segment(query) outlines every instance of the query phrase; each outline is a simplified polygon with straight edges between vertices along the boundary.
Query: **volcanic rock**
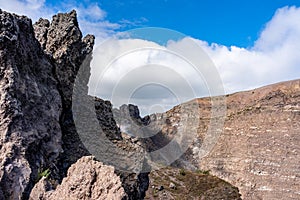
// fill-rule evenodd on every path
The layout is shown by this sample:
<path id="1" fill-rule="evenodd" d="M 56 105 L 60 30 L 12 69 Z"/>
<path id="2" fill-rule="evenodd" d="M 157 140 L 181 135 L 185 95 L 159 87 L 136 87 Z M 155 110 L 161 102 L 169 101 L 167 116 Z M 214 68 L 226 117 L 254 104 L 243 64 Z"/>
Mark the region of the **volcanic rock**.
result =
<path id="1" fill-rule="evenodd" d="M 172 164 L 177 167 L 187 167 L 205 170 L 209 170 L 214 175 L 225 180 L 239 188 L 243 199 L 299 199 L 300 195 L 299 191 L 300 185 L 300 145 L 300 80 L 294 80 L 263 87 L 253 90 L 227 95 L 226 100 L 227 111 L 225 120 L 221 130 L 215 130 L 222 132 L 211 149 L 207 154 L 203 154 L 202 147 L 204 141 L 209 138 L 207 132 L 213 125 L 212 121 L 217 120 L 211 116 L 212 104 L 211 98 L 204 98 L 196 99 L 186 103 L 186 105 L 198 105 L 200 113 L 198 116 L 193 116 L 191 111 L 191 117 L 199 119 L 199 126 L 189 126 L 190 130 L 197 132 L 197 136 L 194 140 L 192 144 L 182 157 Z M 185 117 L 180 114 L 180 104 L 163 114 L 170 116 L 170 120 L 171 124 L 165 123 L 162 133 L 171 140 L 168 127 L 181 126 L 180 119 Z"/>

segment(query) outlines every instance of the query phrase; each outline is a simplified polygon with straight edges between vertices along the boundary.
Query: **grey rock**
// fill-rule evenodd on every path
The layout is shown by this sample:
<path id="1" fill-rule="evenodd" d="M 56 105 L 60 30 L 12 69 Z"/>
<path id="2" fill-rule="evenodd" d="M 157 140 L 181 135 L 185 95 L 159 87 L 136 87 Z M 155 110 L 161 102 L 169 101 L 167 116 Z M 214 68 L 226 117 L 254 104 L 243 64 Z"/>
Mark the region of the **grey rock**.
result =
<path id="1" fill-rule="evenodd" d="M 42 177 L 35 185 L 30 194 L 30 195 L 29 199 L 32 200 L 37 200 L 35 199 L 41 200 L 47 198 L 46 192 L 48 191 L 52 191 L 53 189 L 51 184 L 46 177 Z"/>
<path id="2" fill-rule="evenodd" d="M 1 163 L 0 176 L 0 195 L 6 199 L 19 199 L 28 197 L 39 169 L 43 169 L 46 166 L 50 168 L 55 167 L 56 160 L 62 150 L 61 143 L 61 131 L 59 119 L 62 109 L 61 97 L 57 88 L 57 82 L 53 74 L 54 65 L 45 54 L 41 48 L 39 43 L 35 38 L 31 20 L 26 17 L 14 15 L 0 10 L 0 106 L 0 133 L 1 137 L 0 144 L 1 151 L 0 156 Z"/>
<path id="3" fill-rule="evenodd" d="M 58 167 L 60 169 L 61 177 L 65 176 L 68 168 L 72 164 L 76 162 L 80 157 L 89 155 L 89 153 L 81 142 L 76 131 L 71 108 L 72 102 L 72 95 L 74 82 L 79 69 L 83 62 L 88 62 L 87 66 L 89 67 L 89 63 L 94 43 L 94 36 L 88 35 L 82 39 L 82 34 L 79 28 L 76 11 L 74 10 L 69 13 L 60 13 L 54 16 L 50 24 L 45 20 L 41 19 L 34 24 L 35 34 L 48 56 L 51 57 L 54 66 L 53 73 L 58 83 L 57 86 L 61 96 L 63 109 L 60 118 L 60 123 L 62 131 L 62 139 L 63 143 L 62 145 L 64 153 L 60 155 Z M 87 69 L 88 77 L 90 72 L 90 68 Z"/>
<path id="4" fill-rule="evenodd" d="M 83 93 L 87 94 L 87 85 L 90 72 L 89 64 L 94 43 L 94 36 L 88 35 L 83 38 L 78 23 L 75 10 L 65 14 L 58 14 L 54 16 L 51 23 L 47 20 L 41 19 L 33 25 L 29 18 L 0 11 L 0 129 L 1 138 L 0 143 L 1 152 L 0 157 L 1 162 L 0 175 L 0 199 L 28 199 L 30 194 L 32 199 L 56 199 L 64 197 L 62 193 L 70 184 L 78 181 L 76 174 L 72 174 L 72 170 L 80 172 L 86 170 L 87 175 L 95 171 L 93 176 L 85 177 L 85 182 L 91 186 L 90 194 L 97 194 L 92 198 L 137 199 L 143 199 L 149 183 L 148 174 L 138 174 L 116 171 L 111 167 L 105 166 L 99 162 L 87 157 L 80 159 L 82 157 L 90 154 L 81 141 L 76 131 L 72 113 L 72 95 L 74 82 L 80 66 L 84 64 L 87 68 L 81 81 Z M 105 128 L 106 136 L 112 140 L 123 140 L 120 132 L 113 118 L 110 103 L 97 99 L 95 103 L 99 124 Z M 99 174 L 103 180 L 113 176 L 120 181 L 106 187 L 104 182 L 98 181 Z M 38 173 L 49 168 L 51 173 L 48 180 L 44 178 L 38 181 Z M 80 188 L 73 191 L 75 200 L 82 195 Z M 115 196 L 103 196 L 100 192 L 104 190 Z M 108 173 L 97 172 L 97 168 L 108 169 Z M 56 185 L 60 180 L 63 184 Z M 113 189 L 117 186 L 118 190 Z"/>
<path id="5" fill-rule="evenodd" d="M 74 166 L 70 170 L 84 171 L 84 166 L 91 166 L 85 170 L 89 173 L 100 168 L 109 170 L 106 178 L 114 176 L 120 181 L 111 186 L 107 187 L 100 180 L 96 194 L 100 191 L 102 186 L 110 193 L 114 193 L 110 188 L 117 187 L 120 195 L 111 198 L 136 199 L 142 199 L 148 187 L 148 175 L 120 172 L 115 172 L 112 167 L 104 167 L 96 161 L 86 158 L 78 161 L 81 157 L 89 154 L 80 140 L 75 127 L 71 110 L 73 86 L 76 76 L 81 65 L 85 64 L 89 67 L 84 73 L 87 78 L 82 80 L 83 90 L 87 93 L 87 85 L 90 72 L 89 64 L 94 43 L 94 36 L 88 35 L 83 38 L 77 20 L 75 10 L 65 14 L 58 14 L 54 16 L 51 23 L 47 20 L 41 19 L 33 25 L 30 19 L 24 16 L 18 16 L 0 10 L 0 137 L 0 158 L 1 162 L 0 175 L 0 199 L 28 199 L 31 191 L 31 198 L 38 199 L 56 199 L 61 197 L 61 191 L 65 190 L 69 181 L 74 182 L 78 181 L 71 172 L 66 173 L 70 166 Z M 98 109 L 98 119 L 101 126 L 106 127 L 106 135 L 112 139 L 122 140 L 121 134 L 113 120 L 110 103 L 99 101 L 94 104 Z M 53 182 L 43 178 L 35 185 L 38 177 L 38 173 L 47 169 L 51 170 L 50 179 L 55 181 L 65 180 L 55 189 Z M 93 186 L 95 176 L 91 176 L 83 180 Z M 103 175 L 100 169 L 99 175 Z M 80 190 L 74 191 L 79 194 Z"/>
<path id="6" fill-rule="evenodd" d="M 40 42 L 42 49 L 45 49 L 46 47 L 48 37 L 47 39 L 48 30 L 50 25 L 50 24 L 49 20 L 41 18 L 34 24 L 34 31 L 36 39 Z"/>
<path id="7" fill-rule="evenodd" d="M 164 187 L 162 185 L 158 187 L 158 191 L 160 191 L 164 190 Z"/>

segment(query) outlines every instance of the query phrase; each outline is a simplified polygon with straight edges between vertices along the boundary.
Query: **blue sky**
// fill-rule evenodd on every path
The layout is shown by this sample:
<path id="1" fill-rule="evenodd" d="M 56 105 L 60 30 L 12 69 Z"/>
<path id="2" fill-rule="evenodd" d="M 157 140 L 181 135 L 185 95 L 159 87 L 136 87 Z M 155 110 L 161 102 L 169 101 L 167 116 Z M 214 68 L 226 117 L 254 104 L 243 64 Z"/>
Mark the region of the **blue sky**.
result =
<path id="1" fill-rule="evenodd" d="M 0 9 L 29 16 L 34 22 L 41 17 L 51 19 L 51 16 L 59 12 L 68 12 L 73 9 L 77 10 L 80 27 L 84 34 L 90 33 L 95 35 L 97 44 L 94 51 L 94 59 L 99 62 L 92 62 L 92 74 L 89 86 L 93 94 L 113 101 L 117 106 L 121 103 L 131 103 L 138 104 L 143 114 L 150 113 L 149 108 L 155 106 L 166 110 L 179 103 L 178 98 L 186 95 L 182 84 L 176 77 L 183 74 L 193 90 L 196 91 L 194 96 L 188 96 L 188 99 L 210 95 L 203 87 L 193 71 L 181 61 L 167 54 L 163 54 L 156 49 L 179 49 L 192 60 L 198 57 L 199 47 L 206 53 L 217 71 L 213 75 L 219 75 L 225 93 L 230 93 L 252 89 L 269 84 L 300 78 L 300 0 L 294 0 L 205 0 L 191 0 L 187 1 L 177 0 L 162 0 L 132 1 L 104 0 L 100 1 L 88 0 L 73 1 L 69 0 L 56 1 L 52 0 L 0 0 Z M 161 27 L 180 32 L 185 35 L 179 40 L 163 44 L 143 38 L 113 39 L 108 44 L 103 42 L 120 32 L 141 27 Z M 154 69 L 146 75 L 142 72 L 138 75 L 130 75 L 128 81 L 119 86 L 120 95 L 119 102 L 112 100 L 112 90 L 130 70 L 135 71 L 131 66 L 145 65 L 145 60 L 149 63 L 163 63 L 162 68 L 153 67 L 146 70 Z M 168 80 L 160 88 L 154 87 L 137 87 L 136 92 L 129 100 L 125 93 L 132 83 L 138 83 L 142 80 L 146 80 L 151 73 L 156 78 L 161 77 L 162 81 Z M 102 80 L 103 84 L 101 88 L 97 88 L 100 75 L 103 70 L 99 63 L 104 61 L 118 63 L 110 68 Z M 177 36 L 169 32 L 160 34 L 155 34 L 162 38 Z M 152 47 L 153 51 L 135 51 L 145 47 Z M 163 68 L 168 65 L 174 72 L 174 76 L 170 75 L 169 71 Z M 174 98 L 174 92 L 170 88 L 179 89 Z M 191 41 L 197 44 L 197 48 L 192 48 Z M 154 36 L 149 30 L 143 32 Z M 211 77 L 202 77 L 204 82 Z M 135 53 L 130 53 L 133 49 Z"/>
<path id="2" fill-rule="evenodd" d="M 132 22 L 133 25 L 121 28 L 121 30 L 125 30 L 129 28 L 150 26 L 155 27 L 162 27 L 176 30 L 190 36 L 212 43 L 222 44 L 228 46 L 234 45 L 242 47 L 247 47 L 252 45 L 258 37 L 264 26 L 272 17 L 277 9 L 282 7 L 295 5 L 300 6 L 300 0 L 225 0 L 191 0 L 187 1 L 179 0 L 130 0 L 126 1 L 114 0 L 104 0 L 100 1 L 88 0 L 80 0 L 76 5 L 97 3 L 106 13 L 106 19 L 111 22 L 115 23 L 119 23 L 126 20 Z M 50 0 L 45 3 L 51 7 L 56 6 L 62 9 L 62 1 L 58 1 Z"/>

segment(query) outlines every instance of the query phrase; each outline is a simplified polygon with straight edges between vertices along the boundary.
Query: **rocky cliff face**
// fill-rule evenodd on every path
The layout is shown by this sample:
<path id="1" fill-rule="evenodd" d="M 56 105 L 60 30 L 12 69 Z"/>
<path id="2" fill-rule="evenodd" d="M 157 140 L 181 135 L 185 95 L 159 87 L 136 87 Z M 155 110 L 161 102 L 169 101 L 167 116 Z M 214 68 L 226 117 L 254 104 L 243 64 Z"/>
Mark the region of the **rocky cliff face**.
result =
<path id="1" fill-rule="evenodd" d="M 199 167 L 211 169 L 214 174 L 230 182 L 239 188 L 242 194 L 244 199 L 300 199 L 300 148 L 299 144 L 300 140 L 300 80 L 296 80 L 269 86 L 246 92 L 229 95 L 227 99 L 227 116 L 223 131 L 224 131 L 214 148 L 207 157 L 199 160 Z"/>
<path id="2" fill-rule="evenodd" d="M 53 73 L 54 68 L 54 64 L 41 48 L 39 42 L 35 39 L 33 27 L 30 19 L 0 11 L 0 55 L 1 69 L 0 88 L 1 102 L 0 121 L 1 139 L 0 144 L 1 150 L 0 195 L 0 199 L 19 199 L 23 197 L 28 197 L 30 191 L 36 178 L 39 170 L 45 167 L 53 167 L 57 158 L 62 151 L 61 142 L 61 128 L 59 120 L 62 109 L 62 103 L 60 94 L 57 88 L 58 83 Z"/>
<path id="3" fill-rule="evenodd" d="M 184 157 L 173 163 L 173 167 L 167 166 L 157 163 L 152 163 L 153 160 L 158 161 L 153 156 L 150 160 L 146 160 L 152 169 L 149 175 L 150 180 L 149 187 L 146 193 L 145 199 L 188 199 L 209 199 L 220 200 L 224 199 L 233 200 L 240 200 L 241 198 L 238 188 L 223 180 L 215 176 L 212 176 L 209 171 L 201 171 L 187 159 L 189 157 Z M 126 151 L 133 151 L 138 152 L 141 146 L 145 151 L 150 152 L 161 149 L 170 142 L 180 125 L 180 116 L 173 111 L 180 111 L 180 108 L 176 107 L 166 113 L 154 114 L 141 118 L 139 114 L 139 110 L 137 106 L 129 104 L 130 105 L 123 105 L 118 109 L 114 107 L 113 112 L 114 118 L 117 124 L 121 127 L 122 135 L 124 139 L 117 142 L 118 146 Z M 155 136 L 143 138 L 147 133 L 148 130 Z M 197 130 L 197 127 L 191 127 L 192 130 Z M 192 151 L 188 151 L 187 155 Z"/>
<path id="4" fill-rule="evenodd" d="M 82 39 L 82 34 L 79 28 L 75 10 L 67 14 L 58 14 L 54 16 L 51 23 L 45 19 L 41 19 L 34 24 L 35 35 L 44 51 L 51 59 L 53 64 L 53 75 L 57 81 L 57 90 L 59 91 L 62 101 L 62 111 L 60 117 L 60 121 L 62 132 L 62 146 L 64 153 L 60 157 L 59 167 L 61 168 L 66 172 L 67 168 L 81 157 L 89 154 L 88 152 L 81 143 L 76 131 L 71 109 L 72 99 L 73 85 L 78 71 L 85 58 L 91 54 L 94 43 L 94 36 L 88 35 Z M 87 70 L 89 74 L 89 68 Z"/>
<path id="5" fill-rule="evenodd" d="M 148 185 L 148 175 L 118 172 L 112 167 L 106 166 L 99 162 L 88 157 L 89 153 L 81 142 L 75 128 L 71 109 L 73 85 L 80 66 L 84 61 L 88 65 L 91 58 L 91 54 L 94 43 L 94 36 L 88 35 L 84 39 L 78 26 L 75 10 L 69 13 L 55 15 L 51 22 L 41 18 L 34 26 L 29 18 L 0 11 L 0 95 L 1 99 L 0 114 L 0 132 L 1 136 L 0 147 L 0 160 L 1 164 L 0 173 L 0 199 L 28 199 L 29 195 L 33 199 L 58 199 L 70 194 L 75 199 L 79 198 L 86 199 L 104 199 L 108 198 L 125 199 L 139 199 L 143 197 Z M 104 127 L 107 135 L 111 139 L 123 140 L 117 128 L 112 119 L 102 121 L 107 117 L 111 117 L 109 113 L 110 107 L 105 104 L 100 104 L 96 101 L 95 106 L 98 110 L 99 124 Z M 82 82 L 87 87 L 88 78 Z M 80 172 L 84 172 L 80 178 L 76 175 Z M 70 188 L 69 193 L 64 193 L 66 188 Z M 89 77 L 89 67 L 85 74 Z M 39 180 L 43 174 L 48 179 L 43 178 Z"/>
<path id="6" fill-rule="evenodd" d="M 296 80 L 268 86 L 245 92 L 227 95 L 227 113 L 222 132 L 216 144 L 207 156 L 203 157 L 200 150 L 204 140 L 207 136 L 207 131 L 210 127 L 211 115 L 210 113 L 212 106 L 210 98 L 203 98 L 194 100 L 187 103 L 191 105 L 198 105 L 201 112 L 199 120 L 199 126 L 190 128 L 197 132 L 198 136 L 193 142 L 188 151 L 177 161 L 173 164 L 178 167 L 184 167 L 197 168 L 203 170 L 211 170 L 211 173 L 231 183 L 239 188 L 243 199 L 300 199 L 300 167 L 300 149 L 299 145 L 300 135 L 300 80 Z M 168 116 L 168 120 L 162 126 L 162 131 L 165 136 L 171 140 L 173 134 L 176 134 L 176 126 L 180 125 L 180 105 L 163 114 Z M 160 119 L 156 117 L 151 117 L 154 119 Z"/>

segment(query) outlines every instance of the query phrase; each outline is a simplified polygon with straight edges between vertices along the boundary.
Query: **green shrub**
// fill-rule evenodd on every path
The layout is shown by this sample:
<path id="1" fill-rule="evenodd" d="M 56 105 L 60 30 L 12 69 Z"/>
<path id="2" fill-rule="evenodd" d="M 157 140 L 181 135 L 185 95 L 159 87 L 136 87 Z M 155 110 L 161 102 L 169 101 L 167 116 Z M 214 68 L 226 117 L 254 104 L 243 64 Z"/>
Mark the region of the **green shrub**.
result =
<path id="1" fill-rule="evenodd" d="M 49 168 L 43 171 L 41 170 L 39 170 L 37 178 L 37 182 L 36 180 L 37 183 L 42 177 L 48 178 L 51 173 L 50 169 Z"/>

